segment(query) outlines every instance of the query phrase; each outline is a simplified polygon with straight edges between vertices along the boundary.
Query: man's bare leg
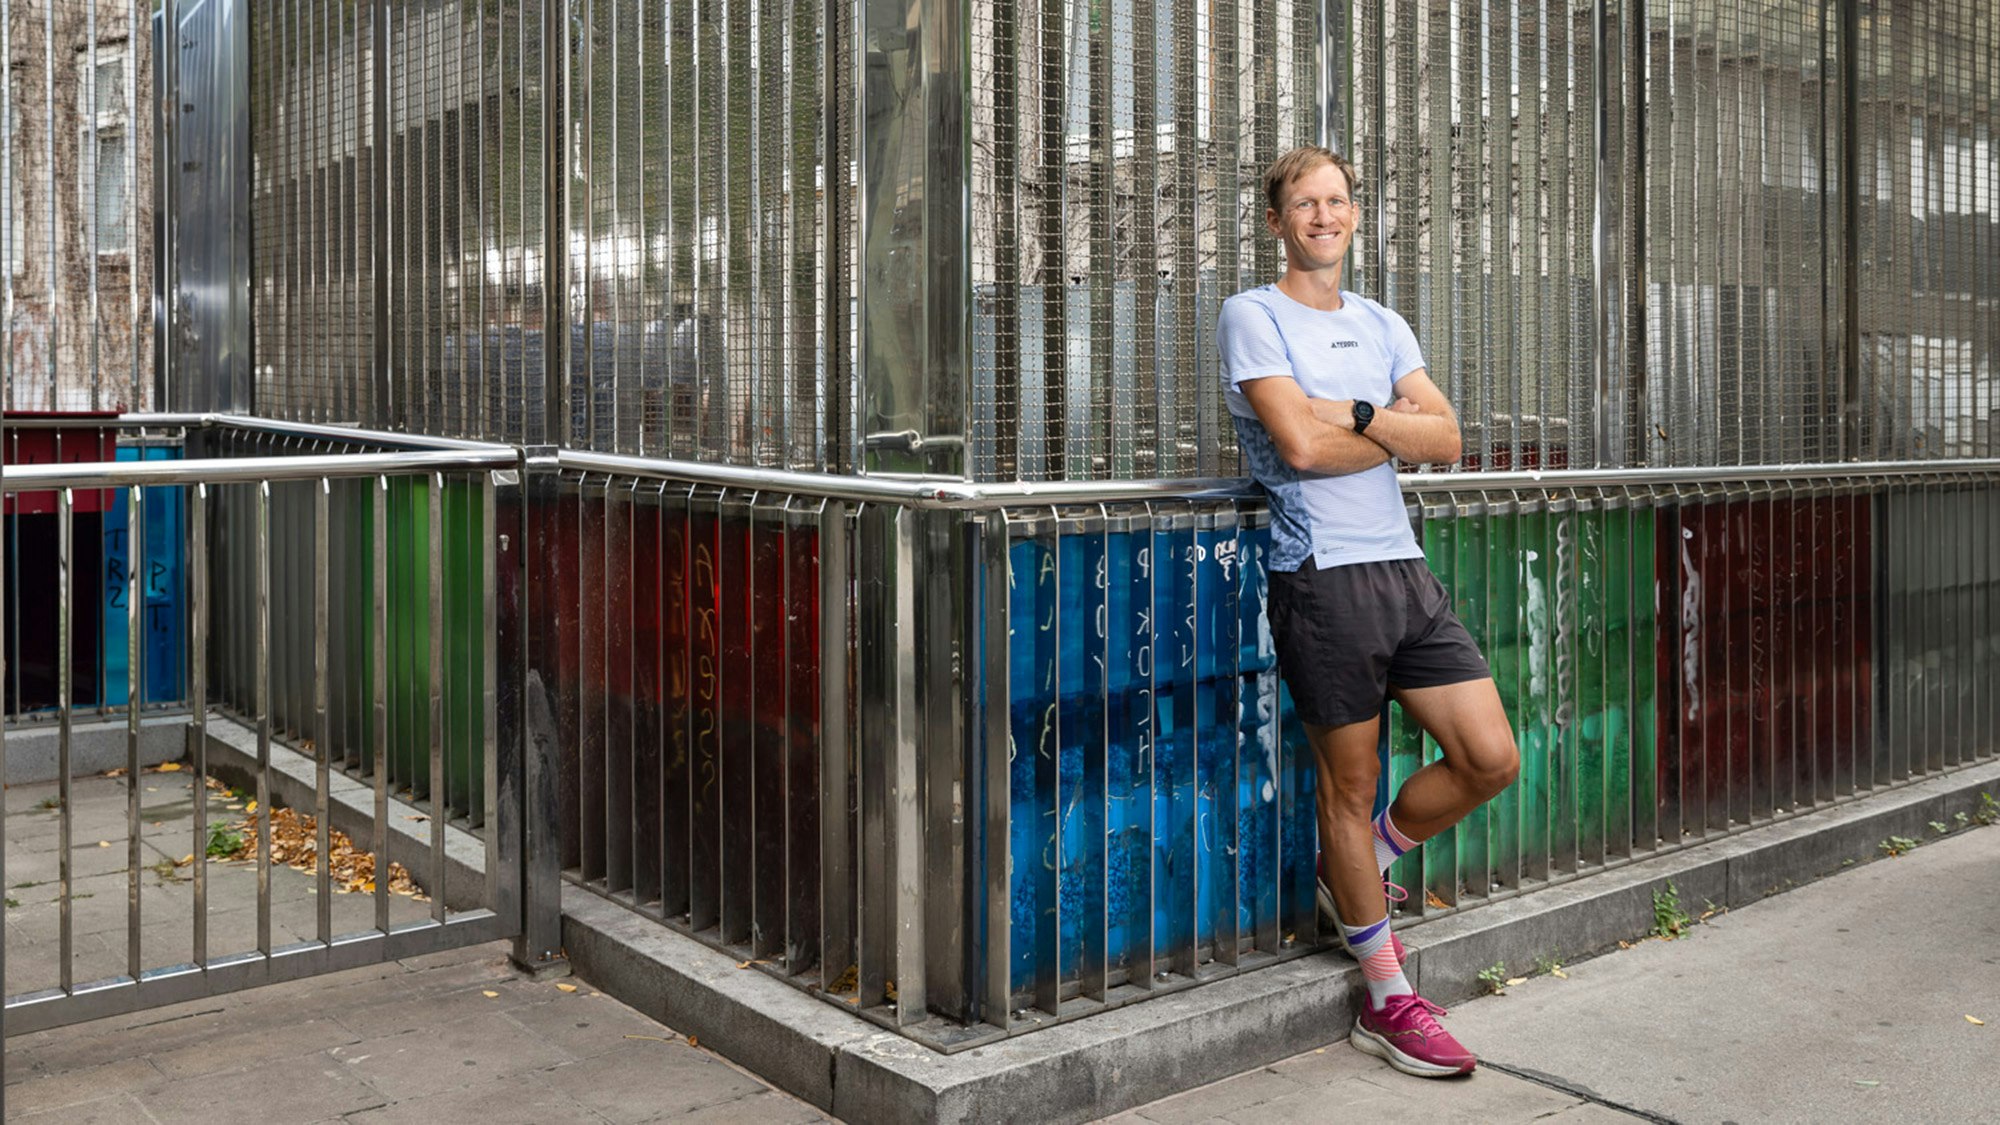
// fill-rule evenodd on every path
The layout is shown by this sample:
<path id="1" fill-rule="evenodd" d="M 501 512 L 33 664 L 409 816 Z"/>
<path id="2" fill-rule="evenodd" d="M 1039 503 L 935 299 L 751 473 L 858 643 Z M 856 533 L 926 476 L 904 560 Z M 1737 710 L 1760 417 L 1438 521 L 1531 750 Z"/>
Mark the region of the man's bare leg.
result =
<path id="1" fill-rule="evenodd" d="M 1443 756 L 1412 774 L 1397 791 L 1389 813 L 1398 831 L 1419 842 L 1442 832 L 1506 788 L 1519 774 L 1519 756 L 1511 727 L 1492 679 L 1486 678 L 1435 687 L 1391 690 L 1403 711 L 1438 743 Z"/>
<path id="2" fill-rule="evenodd" d="M 1334 898 L 1341 921 L 1351 926 L 1369 925 L 1387 916 L 1380 871 L 1375 864 L 1371 816 L 1379 772 L 1379 719 L 1333 727 L 1307 726 L 1308 736 L 1316 752 L 1317 814 L 1321 845 L 1320 874 Z"/>

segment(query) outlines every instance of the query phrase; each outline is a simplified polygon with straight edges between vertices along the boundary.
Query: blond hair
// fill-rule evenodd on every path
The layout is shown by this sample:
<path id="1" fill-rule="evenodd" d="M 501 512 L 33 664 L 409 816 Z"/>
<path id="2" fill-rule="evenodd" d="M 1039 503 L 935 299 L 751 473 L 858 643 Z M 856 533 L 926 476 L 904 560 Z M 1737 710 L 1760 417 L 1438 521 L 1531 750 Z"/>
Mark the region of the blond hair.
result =
<path id="1" fill-rule="evenodd" d="M 1317 145 L 1305 145 L 1294 148 L 1282 155 L 1270 165 L 1264 177 L 1264 186 L 1268 207 L 1273 211 L 1281 211 L 1284 189 L 1323 164 L 1330 164 L 1339 169 L 1346 179 L 1351 197 L 1356 193 L 1357 177 L 1353 164 L 1345 157 L 1325 147 Z"/>

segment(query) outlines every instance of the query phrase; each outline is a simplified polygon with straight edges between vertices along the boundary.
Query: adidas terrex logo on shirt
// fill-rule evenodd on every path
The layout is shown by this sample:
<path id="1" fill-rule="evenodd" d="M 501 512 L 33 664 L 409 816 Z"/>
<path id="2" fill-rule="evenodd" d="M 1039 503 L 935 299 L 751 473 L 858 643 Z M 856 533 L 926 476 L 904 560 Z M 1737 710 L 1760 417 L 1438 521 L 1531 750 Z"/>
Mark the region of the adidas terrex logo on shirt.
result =
<path id="1" fill-rule="evenodd" d="M 1341 340 L 1332 340 L 1331 346 L 1336 349 L 1360 347 L 1360 341 L 1351 339 Z"/>

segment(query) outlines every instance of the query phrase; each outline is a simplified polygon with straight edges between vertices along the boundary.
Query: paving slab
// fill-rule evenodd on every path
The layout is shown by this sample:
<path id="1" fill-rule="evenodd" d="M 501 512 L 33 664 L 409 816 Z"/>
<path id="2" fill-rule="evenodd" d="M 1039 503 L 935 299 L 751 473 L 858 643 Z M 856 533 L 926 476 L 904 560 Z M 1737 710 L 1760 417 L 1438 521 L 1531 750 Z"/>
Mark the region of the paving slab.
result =
<path id="1" fill-rule="evenodd" d="M 86 1125 L 208 1123 L 234 1117 L 271 1122 L 475 1122 L 486 1125 L 677 1121 L 820 1122 L 827 1116 L 687 1039 L 688 1035 L 622 1005 L 584 979 L 534 982 L 512 969 L 506 943 L 489 943 L 21 1035 L 6 1042 L 5 1120 Z"/>
<path id="2" fill-rule="evenodd" d="M 1547 976 L 1456 1008 L 1450 1024 L 1461 1039 L 1496 1065 L 1678 1122 L 1812 1121 L 1817 1122 L 2000 1120 L 1994 1076 L 2000 1057 L 2000 898 L 1993 893 L 2000 864 L 2000 829 L 1972 827 L 1916 849 L 1712 918 L 1678 941 L 1642 941 L 1630 949 L 1564 968 L 1567 980 Z"/>

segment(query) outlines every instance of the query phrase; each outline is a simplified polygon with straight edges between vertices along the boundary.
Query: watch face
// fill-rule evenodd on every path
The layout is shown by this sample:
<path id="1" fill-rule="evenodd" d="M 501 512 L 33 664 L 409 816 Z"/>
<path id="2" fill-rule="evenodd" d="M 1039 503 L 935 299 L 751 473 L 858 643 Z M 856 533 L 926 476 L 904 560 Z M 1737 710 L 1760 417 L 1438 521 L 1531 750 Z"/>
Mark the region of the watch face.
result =
<path id="1" fill-rule="evenodd" d="M 1364 400 L 1356 400 L 1352 411 L 1355 423 L 1354 430 L 1358 433 L 1365 429 L 1372 420 L 1375 411 L 1372 404 Z"/>

